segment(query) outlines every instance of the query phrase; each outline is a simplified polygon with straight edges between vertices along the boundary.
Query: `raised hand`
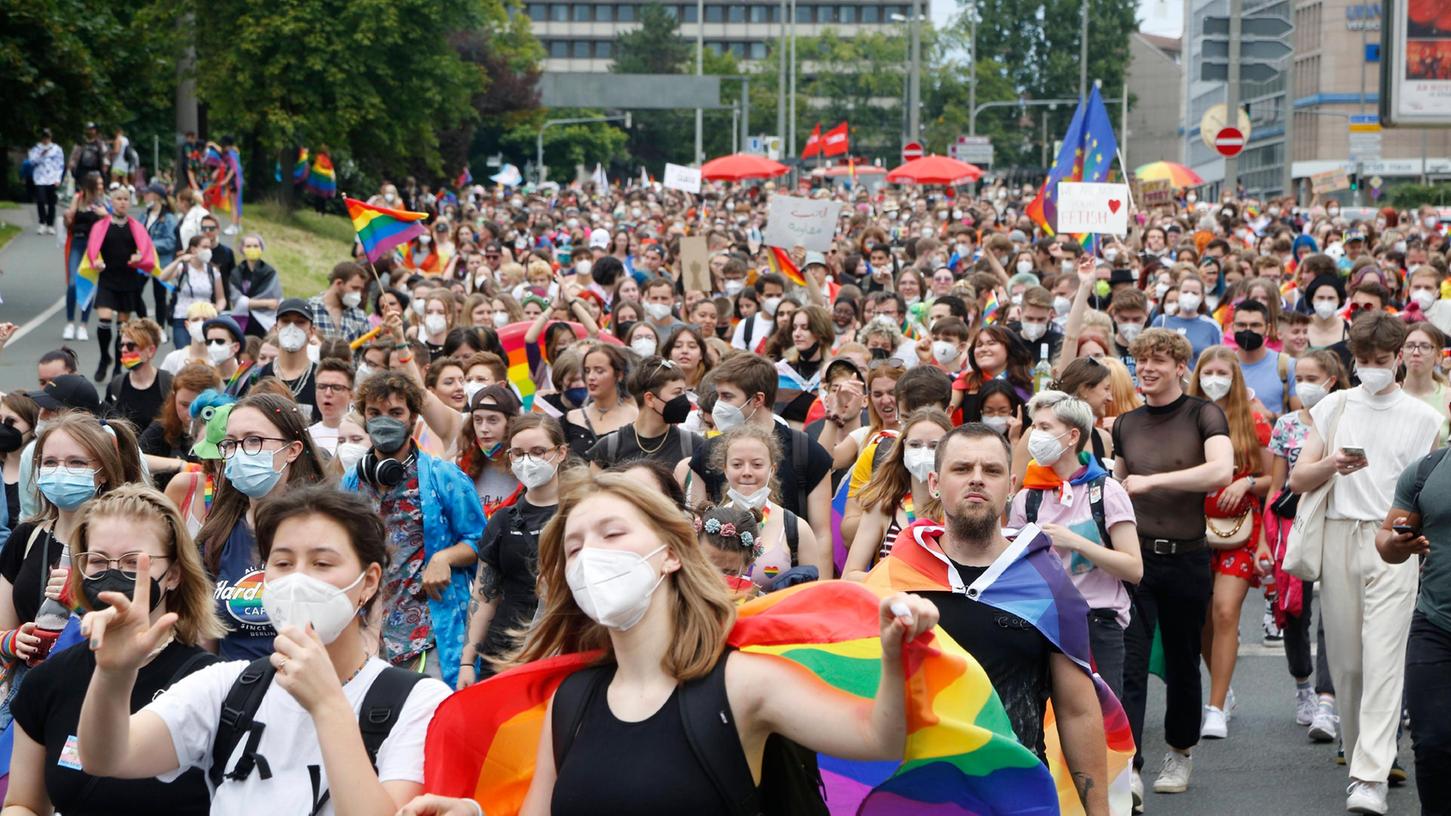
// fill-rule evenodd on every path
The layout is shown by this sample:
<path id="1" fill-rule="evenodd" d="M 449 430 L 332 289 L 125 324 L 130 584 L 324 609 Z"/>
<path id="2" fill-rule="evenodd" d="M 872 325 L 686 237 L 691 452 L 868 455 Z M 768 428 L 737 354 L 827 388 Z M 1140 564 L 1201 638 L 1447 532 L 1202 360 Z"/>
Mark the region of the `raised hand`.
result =
<path id="1" fill-rule="evenodd" d="M 139 580 L 135 583 L 134 598 L 129 599 L 121 592 L 102 592 L 98 599 L 108 604 L 108 608 L 86 614 L 81 623 L 81 634 L 87 638 L 99 669 L 120 672 L 135 672 L 169 635 L 179 617 L 174 613 L 165 613 L 154 624 L 149 620 L 151 581 Z M 150 556 L 142 552 L 137 567 L 137 575 L 149 575 Z"/>

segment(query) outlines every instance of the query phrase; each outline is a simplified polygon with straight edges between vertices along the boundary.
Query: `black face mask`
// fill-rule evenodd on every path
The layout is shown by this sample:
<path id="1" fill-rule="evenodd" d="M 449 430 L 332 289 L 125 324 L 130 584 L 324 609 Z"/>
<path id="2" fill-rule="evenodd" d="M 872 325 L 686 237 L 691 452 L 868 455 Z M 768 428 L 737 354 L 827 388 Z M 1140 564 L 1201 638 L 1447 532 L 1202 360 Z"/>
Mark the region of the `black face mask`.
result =
<path id="1" fill-rule="evenodd" d="M 124 595 L 129 599 L 134 597 L 136 580 L 127 576 L 118 569 L 108 569 L 95 578 L 84 578 L 82 582 L 82 590 L 91 608 L 97 610 L 109 609 L 109 604 L 99 598 L 102 592 L 116 592 Z M 165 593 L 156 578 L 150 578 L 150 610 L 155 611 Z"/>
<path id="2" fill-rule="evenodd" d="M 679 424 L 688 418 L 691 409 L 691 405 L 687 393 L 683 393 L 665 402 L 662 411 L 662 419 L 669 424 Z"/>
<path id="3" fill-rule="evenodd" d="M 1253 352 L 1261 348 L 1264 343 L 1264 336 L 1257 332 L 1249 330 L 1236 330 L 1233 336 L 1238 347 L 1247 352 Z"/>
<path id="4" fill-rule="evenodd" d="M 726 324 L 722 325 L 718 324 L 715 328 L 715 333 L 718 338 L 728 340 L 733 330 L 731 324 Z"/>
<path id="5" fill-rule="evenodd" d="M 17 429 L 13 425 L 0 423 L 0 453 L 8 453 L 18 450 L 22 447 L 24 434 Z"/>

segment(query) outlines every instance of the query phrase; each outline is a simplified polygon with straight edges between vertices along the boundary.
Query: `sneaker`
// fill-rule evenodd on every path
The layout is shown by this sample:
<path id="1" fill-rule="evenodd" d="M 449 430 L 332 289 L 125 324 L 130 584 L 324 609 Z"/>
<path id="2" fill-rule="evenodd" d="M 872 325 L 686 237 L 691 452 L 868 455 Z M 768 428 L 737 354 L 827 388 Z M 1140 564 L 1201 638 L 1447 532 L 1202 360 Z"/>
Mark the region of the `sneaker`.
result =
<path id="1" fill-rule="evenodd" d="M 88 341 L 89 337 L 87 327 L 83 324 L 76 327 L 76 339 L 79 341 Z"/>
<path id="2" fill-rule="evenodd" d="M 1201 732 L 1201 739 L 1222 739 L 1227 737 L 1227 718 L 1223 710 L 1207 704 L 1204 708 L 1204 714 Z"/>
<path id="3" fill-rule="evenodd" d="M 1343 744 L 1338 744 L 1335 762 L 1336 766 L 1345 766 L 1346 762 Z"/>
<path id="4" fill-rule="evenodd" d="M 93 379 L 98 383 L 108 383 L 110 379 L 109 370 L 112 365 L 108 362 L 103 360 L 99 365 L 96 371 Z"/>
<path id="5" fill-rule="evenodd" d="M 1227 692 L 1225 704 L 1223 708 L 1226 723 L 1232 720 L 1237 707 L 1237 703 L 1234 691 L 1231 686 Z"/>
<path id="6" fill-rule="evenodd" d="M 1390 787 L 1399 787 L 1408 781 L 1408 773 L 1396 757 L 1394 760 L 1388 776 L 1388 783 Z"/>
<path id="7" fill-rule="evenodd" d="M 1132 813 L 1144 813 L 1144 788 L 1141 776 L 1138 770 L 1132 771 L 1131 784 Z"/>
<path id="8" fill-rule="evenodd" d="M 1192 757 L 1171 750 L 1165 754 L 1163 766 L 1160 773 L 1153 786 L 1155 792 L 1161 794 L 1181 793 L 1187 790 L 1192 769 Z"/>
<path id="9" fill-rule="evenodd" d="M 46 235 L 46 229 L 45 225 L 38 225 L 36 229 L 36 235 Z"/>
<path id="10" fill-rule="evenodd" d="M 1326 700 L 1320 700 L 1316 706 L 1308 732 L 1308 736 L 1312 741 L 1321 743 L 1330 742 L 1336 739 L 1338 729 L 1339 719 L 1335 712 L 1334 704 Z"/>
<path id="11" fill-rule="evenodd" d="M 1312 724 L 1318 707 L 1315 693 L 1311 687 L 1296 689 L 1296 708 L 1295 721 L 1297 725 L 1308 726 Z"/>
<path id="12" fill-rule="evenodd" d="M 56 230 L 54 226 L 46 226 L 45 231 L 46 229 L 46 234 L 52 235 L 56 235 Z"/>
<path id="13" fill-rule="evenodd" d="M 74 340 L 76 337 L 76 326 L 72 323 L 67 323 L 63 329 L 62 340 Z"/>
<path id="14" fill-rule="evenodd" d="M 1274 601 L 1269 598 L 1265 598 L 1265 610 L 1262 623 L 1263 637 L 1266 642 L 1279 642 L 1283 640 L 1283 634 L 1281 629 L 1276 623 L 1273 611 L 1273 605 Z"/>
<path id="15" fill-rule="evenodd" d="M 232 236 L 238 234 L 238 229 L 236 225 L 228 225 L 223 231 L 224 235 Z"/>
<path id="16" fill-rule="evenodd" d="M 1365 782 L 1358 780 L 1352 780 L 1347 790 L 1346 811 L 1354 813 L 1382 815 L 1388 812 L 1386 783 Z"/>

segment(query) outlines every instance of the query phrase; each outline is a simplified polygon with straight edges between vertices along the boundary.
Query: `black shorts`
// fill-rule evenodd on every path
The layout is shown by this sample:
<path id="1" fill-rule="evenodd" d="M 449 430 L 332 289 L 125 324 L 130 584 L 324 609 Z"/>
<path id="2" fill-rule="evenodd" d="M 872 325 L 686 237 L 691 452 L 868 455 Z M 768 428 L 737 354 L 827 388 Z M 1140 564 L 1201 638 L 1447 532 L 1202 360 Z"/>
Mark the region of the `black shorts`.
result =
<path id="1" fill-rule="evenodd" d="M 99 309 L 107 309 L 137 317 L 147 317 L 147 312 L 143 297 L 144 289 L 139 291 L 128 291 L 112 289 L 102 286 L 97 289 L 92 308 Z"/>

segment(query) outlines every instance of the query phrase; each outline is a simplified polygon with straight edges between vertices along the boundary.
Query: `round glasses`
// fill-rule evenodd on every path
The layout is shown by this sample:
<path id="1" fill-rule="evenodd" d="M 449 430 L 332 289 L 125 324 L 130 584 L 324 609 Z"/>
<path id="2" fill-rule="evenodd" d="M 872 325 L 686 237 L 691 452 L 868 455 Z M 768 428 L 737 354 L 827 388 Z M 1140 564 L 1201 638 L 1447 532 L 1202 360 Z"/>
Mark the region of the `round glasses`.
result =
<path id="1" fill-rule="evenodd" d="M 276 441 L 286 443 L 292 441 L 284 438 L 250 435 L 240 440 L 232 439 L 224 439 L 217 443 L 217 448 L 223 459 L 230 459 L 236 453 L 239 448 L 248 455 L 255 455 L 262 451 L 264 441 Z"/>
<path id="2" fill-rule="evenodd" d="M 135 579 L 139 573 L 140 559 L 145 553 L 138 551 L 125 553 L 116 559 L 109 559 L 104 554 L 89 552 L 76 555 L 75 562 L 83 577 L 90 579 L 97 578 L 110 569 L 118 569 L 126 578 Z M 170 557 L 151 555 L 150 559 L 152 562 L 170 560 Z"/>

